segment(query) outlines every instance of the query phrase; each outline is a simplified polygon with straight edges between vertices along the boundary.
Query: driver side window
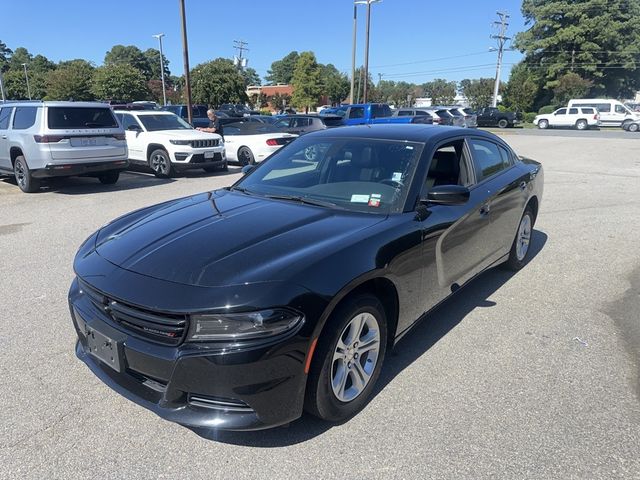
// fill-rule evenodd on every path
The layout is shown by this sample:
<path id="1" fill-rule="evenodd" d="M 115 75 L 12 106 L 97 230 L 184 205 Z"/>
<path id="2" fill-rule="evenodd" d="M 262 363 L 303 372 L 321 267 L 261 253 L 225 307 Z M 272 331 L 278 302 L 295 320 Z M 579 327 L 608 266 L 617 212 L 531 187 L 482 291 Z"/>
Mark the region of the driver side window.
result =
<path id="1" fill-rule="evenodd" d="M 472 183 L 468 168 L 468 164 L 464 148 L 464 140 L 459 140 L 442 145 L 436 149 L 431 160 L 425 186 L 428 189 L 435 186 L 444 185 L 455 185 L 470 186 Z"/>
<path id="2" fill-rule="evenodd" d="M 139 129 L 141 128 L 136 120 L 132 115 L 124 114 L 122 115 L 122 119 L 123 129 L 128 130 L 130 126 L 133 126 Z"/>

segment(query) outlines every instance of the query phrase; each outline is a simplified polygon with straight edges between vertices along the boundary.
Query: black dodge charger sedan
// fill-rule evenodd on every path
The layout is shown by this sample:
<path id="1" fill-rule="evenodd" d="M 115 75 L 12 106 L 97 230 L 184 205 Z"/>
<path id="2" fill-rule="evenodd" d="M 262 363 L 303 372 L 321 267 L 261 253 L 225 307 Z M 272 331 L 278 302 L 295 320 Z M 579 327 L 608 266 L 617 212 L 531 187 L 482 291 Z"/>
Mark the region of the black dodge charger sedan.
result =
<path id="1" fill-rule="evenodd" d="M 78 335 L 76 354 L 106 385 L 166 419 L 186 425 L 235 430 L 261 429 L 288 423 L 307 411 L 327 421 L 342 421 L 363 408 L 372 392 L 387 352 L 425 313 L 484 270 L 502 263 L 515 270 L 526 264 L 530 238 L 543 193 L 543 170 L 538 162 L 518 157 L 504 141 L 489 133 L 459 128 L 416 125 L 382 125 L 366 127 L 347 127 L 310 133 L 282 148 L 232 186 L 155 205 L 120 217 L 91 235 L 80 247 L 74 262 L 76 276 L 69 293 L 70 312 Z"/>

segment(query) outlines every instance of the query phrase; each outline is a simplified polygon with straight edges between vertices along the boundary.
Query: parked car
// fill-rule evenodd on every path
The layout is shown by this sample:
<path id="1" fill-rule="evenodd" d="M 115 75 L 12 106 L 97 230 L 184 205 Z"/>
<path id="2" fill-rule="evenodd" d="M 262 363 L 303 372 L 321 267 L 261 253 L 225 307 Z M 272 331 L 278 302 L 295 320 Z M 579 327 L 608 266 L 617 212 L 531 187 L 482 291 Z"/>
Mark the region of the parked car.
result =
<path id="1" fill-rule="evenodd" d="M 326 108 L 320 111 L 319 115 L 323 116 L 324 115 L 337 115 L 344 118 L 345 115 L 348 107 L 348 105 L 342 105 L 338 107 L 334 107 Z"/>
<path id="2" fill-rule="evenodd" d="M 424 122 L 421 122 L 427 124 L 433 124 L 433 118 L 431 114 L 423 109 L 403 108 L 399 108 L 401 109 L 396 109 L 393 113 L 394 116 L 403 117 L 409 117 L 420 116 L 424 117 Z"/>
<path id="3" fill-rule="evenodd" d="M 243 117 L 251 115 L 256 115 L 261 112 L 249 109 L 246 105 L 241 104 L 222 104 L 218 110 L 225 113 L 231 117 Z"/>
<path id="4" fill-rule="evenodd" d="M 204 105 L 192 105 L 192 123 L 193 127 L 208 127 L 210 121 L 207 115 L 208 106 Z M 162 110 L 168 111 L 177 115 L 187 122 L 188 120 L 188 109 L 187 105 L 169 105 L 162 107 Z"/>
<path id="5" fill-rule="evenodd" d="M 497 127 L 501 128 L 514 127 L 519 123 L 518 117 L 515 112 L 507 111 L 501 111 L 496 107 L 486 107 L 477 111 L 477 125 L 481 127 Z"/>
<path id="6" fill-rule="evenodd" d="M 42 178 L 65 176 L 95 176 L 104 184 L 113 184 L 117 182 L 121 171 L 128 167 L 128 153 L 124 130 L 117 121 L 109 105 L 101 102 L 47 102 L 5 102 L 0 105 L 0 173 L 14 175 L 19 188 L 24 192 L 31 193 L 39 191 Z"/>
<path id="7" fill-rule="evenodd" d="M 464 121 L 464 126 L 468 128 L 476 128 L 478 125 L 477 120 L 477 116 L 472 109 L 458 106 L 455 106 L 448 109 L 449 112 L 453 115 L 462 117 Z"/>
<path id="8" fill-rule="evenodd" d="M 343 121 L 344 125 L 386 124 L 421 123 L 427 123 L 427 117 L 423 116 L 403 117 L 393 116 L 393 113 L 389 105 L 380 103 L 370 103 L 366 104 L 358 104 L 346 105 L 346 109 Z"/>
<path id="9" fill-rule="evenodd" d="M 579 130 L 598 127 L 600 123 L 598 111 L 592 107 L 583 107 L 579 108 L 575 107 L 571 108 L 566 107 L 555 110 L 552 114 L 540 114 L 535 117 L 533 121 L 534 125 L 537 125 L 539 129 L 545 129 L 549 127 L 573 127 Z"/>
<path id="10" fill-rule="evenodd" d="M 439 123 L 441 125 L 453 126 L 464 127 L 465 125 L 464 121 L 464 117 L 458 116 L 453 115 L 447 108 L 441 107 L 433 107 L 432 106 L 433 110 L 429 110 L 430 114 L 435 115 L 441 119 Z"/>
<path id="11" fill-rule="evenodd" d="M 519 158 L 504 141 L 491 133 L 475 130 L 414 125 L 374 125 L 368 128 L 346 128 L 313 132 L 296 139 L 230 187 L 169 201 L 125 215 L 98 230 L 83 243 L 74 260 L 75 275 L 69 294 L 70 311 L 77 335 L 76 355 L 108 386 L 163 418 L 189 426 L 237 430 L 259 429 L 285 424 L 300 417 L 304 409 L 329 422 L 344 421 L 364 407 L 373 393 L 387 353 L 427 312 L 447 298 L 485 270 L 500 264 L 518 271 L 530 259 L 533 230 L 543 191 L 543 168 L 537 161 Z M 329 145 L 314 163 L 304 159 L 306 148 Z"/>
<path id="12" fill-rule="evenodd" d="M 640 119 L 640 113 L 633 111 L 619 101 L 611 99 L 570 99 L 567 107 L 589 107 L 597 109 L 600 117 L 600 126 L 621 126 Z"/>
<path id="13" fill-rule="evenodd" d="M 337 115 L 313 115 L 295 114 L 297 115 L 285 116 L 273 123 L 274 127 L 286 132 L 301 135 L 312 131 L 321 130 L 342 125 L 342 117 Z"/>
<path id="14" fill-rule="evenodd" d="M 177 172 L 189 169 L 202 169 L 208 172 L 228 169 L 224 145 L 221 137 L 217 134 L 197 131 L 188 123 L 173 113 L 164 111 L 146 111 L 115 111 L 116 115 L 125 129 L 129 152 L 129 159 L 132 164 L 148 166 L 157 177 L 171 177 Z"/>
<path id="15" fill-rule="evenodd" d="M 228 161 L 242 165 L 247 165 L 254 164 L 263 160 L 298 136 L 283 132 L 271 125 L 258 122 L 237 122 L 224 125 L 224 130 L 226 153 Z"/>

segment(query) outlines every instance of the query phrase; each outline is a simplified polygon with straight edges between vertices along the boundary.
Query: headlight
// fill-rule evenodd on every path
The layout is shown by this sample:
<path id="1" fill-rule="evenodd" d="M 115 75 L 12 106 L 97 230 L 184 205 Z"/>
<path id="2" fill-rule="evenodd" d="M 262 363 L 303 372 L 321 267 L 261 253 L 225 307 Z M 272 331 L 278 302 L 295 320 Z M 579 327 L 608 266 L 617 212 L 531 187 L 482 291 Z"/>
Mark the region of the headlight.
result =
<path id="1" fill-rule="evenodd" d="M 188 145 L 190 144 L 190 140 L 170 140 L 170 143 L 176 145 Z"/>
<path id="2" fill-rule="evenodd" d="M 301 315 L 285 309 L 271 309 L 256 312 L 202 315 L 192 315 L 190 329 L 186 340 L 199 341 L 238 340 L 269 337 L 280 334 L 292 329 L 301 323 L 303 318 Z"/>

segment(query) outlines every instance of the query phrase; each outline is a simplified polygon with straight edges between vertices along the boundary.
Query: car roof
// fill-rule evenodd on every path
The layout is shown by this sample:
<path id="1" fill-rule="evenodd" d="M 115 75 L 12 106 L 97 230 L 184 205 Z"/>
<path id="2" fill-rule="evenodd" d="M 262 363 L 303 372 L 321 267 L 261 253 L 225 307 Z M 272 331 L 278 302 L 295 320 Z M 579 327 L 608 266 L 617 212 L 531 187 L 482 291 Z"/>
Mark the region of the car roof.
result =
<path id="1" fill-rule="evenodd" d="M 168 111 L 160 110 L 131 110 L 119 109 L 115 109 L 113 113 L 125 113 L 142 116 L 149 115 L 176 115 L 173 113 Z"/>
<path id="2" fill-rule="evenodd" d="M 102 102 L 85 102 L 65 101 L 61 101 L 21 100 L 9 100 L 2 103 L 2 105 L 13 106 L 19 105 L 57 107 L 69 107 L 92 108 L 98 107 L 111 108 L 109 104 Z"/>

